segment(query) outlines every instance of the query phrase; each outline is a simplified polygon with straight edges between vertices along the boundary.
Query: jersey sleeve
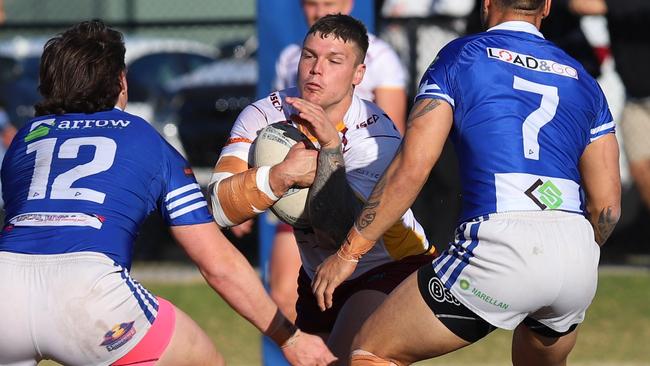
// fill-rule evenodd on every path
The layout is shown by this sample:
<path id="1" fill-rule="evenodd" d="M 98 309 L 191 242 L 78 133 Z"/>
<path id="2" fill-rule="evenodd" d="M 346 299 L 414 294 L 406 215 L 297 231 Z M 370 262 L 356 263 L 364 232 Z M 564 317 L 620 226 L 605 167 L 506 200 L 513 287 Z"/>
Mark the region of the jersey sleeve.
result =
<path id="1" fill-rule="evenodd" d="M 456 89 L 454 84 L 456 68 L 456 60 L 462 48 L 462 43 L 455 42 L 451 42 L 442 49 L 430 65 L 420 81 L 418 93 L 415 98 L 416 101 L 422 99 L 440 99 L 445 101 L 455 108 L 455 94 Z"/>
<path id="2" fill-rule="evenodd" d="M 257 136 L 257 132 L 267 124 L 267 117 L 262 110 L 253 104 L 244 108 L 235 121 L 231 130 L 230 135 L 221 152 L 220 157 L 227 156 L 234 156 L 242 160 L 250 163 L 249 158 L 249 152 L 253 142 Z"/>
<path id="3" fill-rule="evenodd" d="M 163 189 L 160 201 L 160 211 L 165 221 L 169 226 L 188 225 L 198 224 L 212 222 L 213 219 L 207 207 L 207 202 L 203 193 L 193 174 L 188 162 L 171 146 L 163 142 L 163 167 L 162 171 L 163 179 Z"/>
<path id="4" fill-rule="evenodd" d="M 590 138 L 589 142 L 592 142 L 610 133 L 615 133 L 616 124 L 611 113 L 606 99 L 600 87 L 596 83 L 596 90 L 597 96 L 595 99 L 595 117 L 590 127 Z"/>

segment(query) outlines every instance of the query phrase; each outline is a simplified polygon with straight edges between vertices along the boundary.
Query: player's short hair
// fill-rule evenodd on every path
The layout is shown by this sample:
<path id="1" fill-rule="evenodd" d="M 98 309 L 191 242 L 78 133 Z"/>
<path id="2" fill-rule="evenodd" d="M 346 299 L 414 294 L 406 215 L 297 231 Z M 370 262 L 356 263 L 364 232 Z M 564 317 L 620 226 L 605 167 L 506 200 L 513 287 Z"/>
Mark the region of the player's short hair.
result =
<path id="1" fill-rule="evenodd" d="M 545 3 L 545 0 L 493 0 L 496 5 L 503 9 L 511 9 L 515 11 L 524 12 L 535 12 L 541 10 Z"/>
<path id="2" fill-rule="evenodd" d="M 112 109 L 115 105 L 121 90 L 120 75 L 125 69 L 125 48 L 122 33 L 108 27 L 100 20 L 80 22 L 46 42 L 40 63 L 40 84 L 38 89 L 44 99 L 35 105 L 36 115 L 75 113 L 93 113 L 99 111 Z"/>
<path id="3" fill-rule="evenodd" d="M 338 13 L 324 16 L 314 23 L 307 33 L 306 38 L 319 32 L 321 39 L 331 35 L 345 42 L 351 41 L 358 47 L 359 53 L 359 64 L 364 62 L 369 43 L 367 30 L 364 24 L 360 21 L 350 16 Z"/>

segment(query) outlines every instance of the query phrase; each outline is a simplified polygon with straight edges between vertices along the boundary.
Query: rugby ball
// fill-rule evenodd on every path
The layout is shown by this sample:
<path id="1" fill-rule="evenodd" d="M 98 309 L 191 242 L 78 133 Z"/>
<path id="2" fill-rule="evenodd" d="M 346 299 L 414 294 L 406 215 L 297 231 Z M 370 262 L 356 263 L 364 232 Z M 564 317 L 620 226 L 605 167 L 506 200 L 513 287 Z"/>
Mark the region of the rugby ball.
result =
<path id="1" fill-rule="evenodd" d="M 272 166 L 282 162 L 292 146 L 300 141 L 305 141 L 309 142 L 308 138 L 300 131 L 288 122 L 278 122 L 269 125 L 259 131 L 251 149 L 252 157 L 252 162 L 255 167 L 266 166 Z M 270 209 L 280 220 L 296 228 L 306 228 L 310 227 L 310 223 L 306 206 L 309 188 L 290 188 Z"/>

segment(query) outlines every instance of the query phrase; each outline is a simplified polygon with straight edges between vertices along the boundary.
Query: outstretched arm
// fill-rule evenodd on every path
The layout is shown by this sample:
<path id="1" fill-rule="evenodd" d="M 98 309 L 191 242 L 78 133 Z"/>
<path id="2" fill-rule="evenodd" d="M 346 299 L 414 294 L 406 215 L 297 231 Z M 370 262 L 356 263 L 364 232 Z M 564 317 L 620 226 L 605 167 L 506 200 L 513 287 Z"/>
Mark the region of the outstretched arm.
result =
<path id="1" fill-rule="evenodd" d="M 171 228 L 172 234 L 196 264 L 209 285 L 227 301 L 232 308 L 245 318 L 261 331 L 273 339 L 282 349 L 288 360 L 295 365 L 327 365 L 335 359 L 325 345 L 320 337 L 302 333 L 286 319 L 265 291 L 255 271 L 243 256 L 223 235 L 214 223 L 196 225 L 176 226 Z"/>
<path id="2" fill-rule="evenodd" d="M 602 246 L 611 234 L 620 217 L 621 209 L 621 191 L 619 161 L 619 147 L 614 134 L 607 134 L 587 146 L 580 160 L 580 170 L 587 201 L 587 210 L 588 218 L 594 229 L 596 243 Z"/>
<path id="3" fill-rule="evenodd" d="M 319 267 L 312 283 L 312 289 L 322 310 L 332 307 L 332 295 L 337 286 L 349 277 L 356 267 L 356 263 L 374 244 L 404 213 L 412 204 L 426 180 L 431 169 L 439 157 L 453 122 L 453 114 L 451 106 L 445 102 L 437 99 L 424 99 L 417 101 L 409 117 L 406 134 L 400 150 L 374 189 L 337 254 L 330 257 Z"/>

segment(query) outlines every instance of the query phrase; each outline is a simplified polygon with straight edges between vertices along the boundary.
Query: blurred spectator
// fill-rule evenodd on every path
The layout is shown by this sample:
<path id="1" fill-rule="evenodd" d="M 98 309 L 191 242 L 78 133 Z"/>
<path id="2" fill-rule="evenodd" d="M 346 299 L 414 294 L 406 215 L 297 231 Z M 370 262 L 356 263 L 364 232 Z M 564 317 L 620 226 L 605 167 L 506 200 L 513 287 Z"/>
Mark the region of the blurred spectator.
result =
<path id="1" fill-rule="evenodd" d="M 625 153 L 630 167 L 630 171 L 646 207 L 650 208 L 650 70 L 648 66 L 650 62 L 650 34 L 647 29 L 650 22 L 650 0 L 569 0 L 569 8 L 577 14 L 586 15 L 606 15 L 610 37 L 611 49 L 617 71 L 620 76 L 626 91 L 626 102 L 620 123 L 624 144 Z"/>

